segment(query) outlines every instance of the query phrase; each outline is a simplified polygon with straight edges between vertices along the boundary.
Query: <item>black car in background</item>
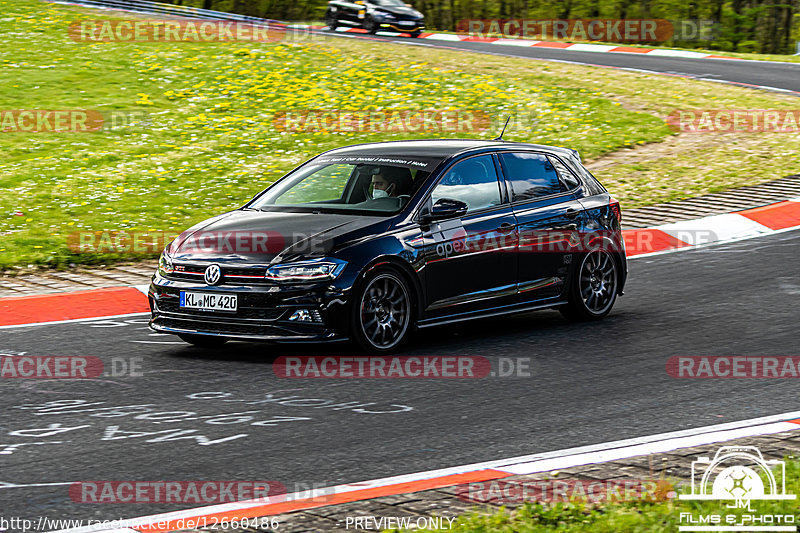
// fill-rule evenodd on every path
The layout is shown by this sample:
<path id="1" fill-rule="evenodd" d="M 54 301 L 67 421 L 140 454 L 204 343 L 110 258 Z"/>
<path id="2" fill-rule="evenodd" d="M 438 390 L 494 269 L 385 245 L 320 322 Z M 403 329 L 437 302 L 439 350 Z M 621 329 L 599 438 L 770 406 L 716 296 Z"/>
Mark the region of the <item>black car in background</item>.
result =
<path id="1" fill-rule="evenodd" d="M 556 147 L 499 141 L 461 140 L 420 140 L 365 144 L 336 149 L 317 156 L 278 180 L 240 209 L 211 218 L 185 232 L 165 249 L 149 290 L 152 330 L 175 334 L 195 345 L 216 345 L 231 339 L 298 342 L 353 339 L 367 350 L 380 353 L 399 348 L 412 330 L 469 319 L 555 307 L 570 319 L 593 320 L 606 316 L 623 289 L 627 274 L 619 205 L 583 166 L 576 151 Z"/>
<path id="2" fill-rule="evenodd" d="M 424 16 L 412 7 L 401 0 L 330 0 L 325 16 L 325 22 L 329 29 L 334 30 L 340 26 L 360 27 L 372 34 L 381 31 L 395 31 L 408 33 L 413 37 L 418 37 L 424 28 Z"/>

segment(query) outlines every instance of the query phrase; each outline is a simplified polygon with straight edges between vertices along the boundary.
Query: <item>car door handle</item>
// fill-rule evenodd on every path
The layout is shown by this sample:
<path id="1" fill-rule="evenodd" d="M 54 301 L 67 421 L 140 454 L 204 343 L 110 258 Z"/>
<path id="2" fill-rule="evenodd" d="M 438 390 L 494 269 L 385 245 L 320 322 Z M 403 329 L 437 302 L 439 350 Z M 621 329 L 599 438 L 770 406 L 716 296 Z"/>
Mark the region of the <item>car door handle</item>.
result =
<path id="1" fill-rule="evenodd" d="M 576 218 L 580 214 L 580 210 L 570 207 L 566 209 L 565 214 L 566 217 L 571 219 Z"/>
<path id="2" fill-rule="evenodd" d="M 514 230 L 515 226 L 516 225 L 506 222 L 504 222 L 499 226 L 498 231 L 505 233 L 507 233 Z"/>

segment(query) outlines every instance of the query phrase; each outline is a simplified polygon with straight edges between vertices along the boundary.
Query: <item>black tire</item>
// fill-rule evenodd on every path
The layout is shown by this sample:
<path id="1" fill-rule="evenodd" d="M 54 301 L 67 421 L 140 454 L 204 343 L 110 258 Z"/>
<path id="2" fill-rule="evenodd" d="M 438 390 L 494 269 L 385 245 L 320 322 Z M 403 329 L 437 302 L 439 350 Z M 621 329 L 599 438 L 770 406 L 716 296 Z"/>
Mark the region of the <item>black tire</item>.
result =
<path id="1" fill-rule="evenodd" d="M 179 334 L 178 336 L 184 341 L 197 347 L 202 348 L 218 348 L 224 345 L 228 340 L 228 338 L 208 335 L 186 334 Z"/>
<path id="2" fill-rule="evenodd" d="M 417 31 L 410 32 L 410 37 L 414 38 L 418 38 L 421 34 L 422 33 L 421 30 L 415 30 Z"/>
<path id="3" fill-rule="evenodd" d="M 338 19 L 336 15 L 333 11 L 329 9 L 326 12 L 324 20 L 329 30 L 335 31 L 338 26 Z"/>
<path id="4" fill-rule="evenodd" d="M 374 353 L 389 353 L 398 349 L 407 341 L 413 325 L 413 304 L 411 288 L 402 275 L 393 268 L 380 268 L 368 274 L 353 293 L 351 324 L 351 336 L 364 350 Z"/>
<path id="5" fill-rule="evenodd" d="M 363 28 L 370 34 L 376 34 L 380 27 L 379 25 L 371 16 L 367 15 L 363 23 Z"/>
<path id="6" fill-rule="evenodd" d="M 619 267 L 616 260 L 612 254 L 604 250 L 595 250 L 582 255 L 576 267 L 568 292 L 568 303 L 559 309 L 566 318 L 577 321 L 588 321 L 602 319 L 610 312 L 616 300 L 619 280 Z"/>

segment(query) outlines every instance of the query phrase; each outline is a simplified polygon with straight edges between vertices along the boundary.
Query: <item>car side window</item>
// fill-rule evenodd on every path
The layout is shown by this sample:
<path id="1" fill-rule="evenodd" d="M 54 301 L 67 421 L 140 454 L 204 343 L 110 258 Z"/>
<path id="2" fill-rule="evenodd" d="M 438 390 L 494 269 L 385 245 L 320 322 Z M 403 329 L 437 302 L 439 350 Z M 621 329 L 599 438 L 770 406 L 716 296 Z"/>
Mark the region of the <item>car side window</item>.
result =
<path id="1" fill-rule="evenodd" d="M 449 169 L 433 190 L 431 197 L 433 205 L 442 198 L 462 201 L 468 205 L 468 212 L 501 204 L 501 199 L 497 172 L 491 155 L 480 155 L 457 163 Z"/>
<path id="2" fill-rule="evenodd" d="M 528 200 L 559 193 L 564 191 L 555 168 L 548 158 L 543 154 L 528 152 L 515 152 L 513 153 L 500 153 L 500 159 L 507 182 L 511 185 L 512 201 Z"/>
<path id="3" fill-rule="evenodd" d="M 555 168 L 560 179 L 566 190 L 572 190 L 580 185 L 579 179 L 557 158 L 552 156 L 547 156 Z"/>

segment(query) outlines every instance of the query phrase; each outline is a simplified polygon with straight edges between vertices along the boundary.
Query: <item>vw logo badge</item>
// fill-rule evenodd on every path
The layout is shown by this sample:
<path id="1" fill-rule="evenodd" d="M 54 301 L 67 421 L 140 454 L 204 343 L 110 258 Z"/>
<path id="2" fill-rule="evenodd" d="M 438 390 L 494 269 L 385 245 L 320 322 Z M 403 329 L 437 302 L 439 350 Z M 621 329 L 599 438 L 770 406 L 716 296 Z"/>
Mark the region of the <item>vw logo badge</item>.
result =
<path id="1" fill-rule="evenodd" d="M 216 285 L 220 281 L 221 277 L 221 270 L 218 264 L 211 265 L 205 270 L 204 277 L 205 280 L 208 285 Z"/>

